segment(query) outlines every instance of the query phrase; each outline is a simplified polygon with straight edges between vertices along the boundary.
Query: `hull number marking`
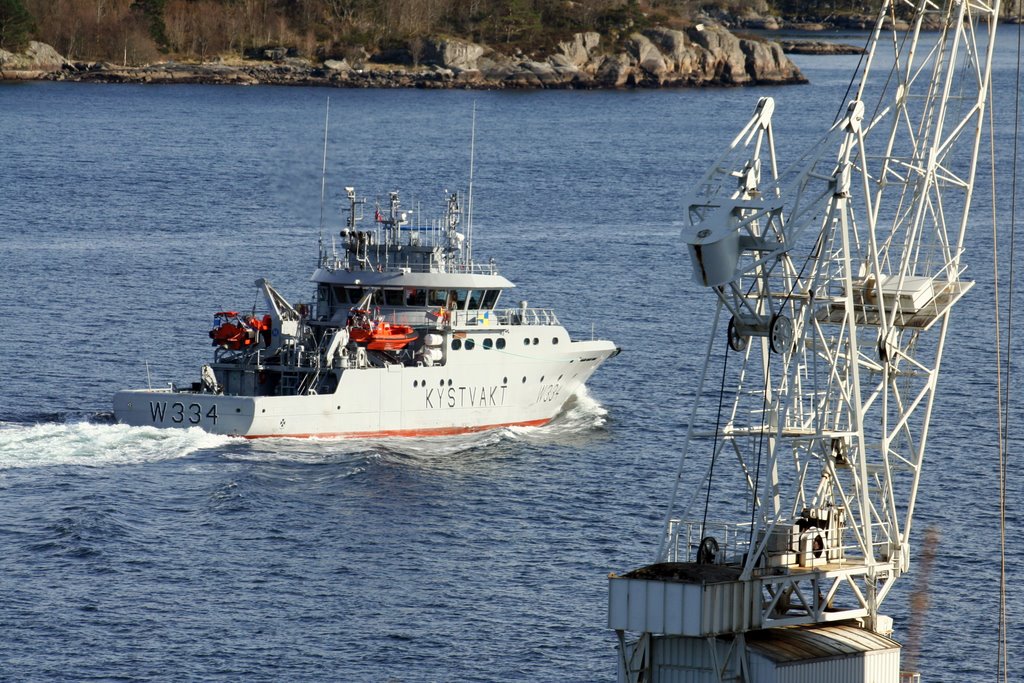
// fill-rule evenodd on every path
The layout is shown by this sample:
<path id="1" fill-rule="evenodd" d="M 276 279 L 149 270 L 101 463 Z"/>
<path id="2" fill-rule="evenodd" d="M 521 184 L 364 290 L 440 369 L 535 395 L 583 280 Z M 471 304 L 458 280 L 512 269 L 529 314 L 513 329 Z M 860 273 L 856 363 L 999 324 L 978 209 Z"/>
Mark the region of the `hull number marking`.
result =
<path id="1" fill-rule="evenodd" d="M 558 398 L 561 392 L 561 386 L 557 384 L 549 384 L 541 386 L 537 400 L 538 403 L 546 403 L 551 402 Z"/>
<path id="2" fill-rule="evenodd" d="M 201 423 L 204 417 L 216 426 L 218 415 L 216 404 L 211 405 L 204 413 L 202 404 L 192 403 L 187 404 L 180 402 L 169 403 L 161 401 L 150 401 L 151 420 L 155 423 L 163 423 L 168 420 L 175 424 L 188 424 L 197 425 Z"/>

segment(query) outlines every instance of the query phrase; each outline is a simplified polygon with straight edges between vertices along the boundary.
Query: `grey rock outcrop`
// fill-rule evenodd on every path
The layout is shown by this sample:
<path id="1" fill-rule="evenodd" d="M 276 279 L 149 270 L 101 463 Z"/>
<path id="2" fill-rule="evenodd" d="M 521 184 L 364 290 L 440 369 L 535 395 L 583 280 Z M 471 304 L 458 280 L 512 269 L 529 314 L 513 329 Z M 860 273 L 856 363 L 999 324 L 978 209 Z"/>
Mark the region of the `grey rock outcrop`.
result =
<path id="1" fill-rule="evenodd" d="M 746 70 L 754 81 L 761 83 L 782 82 L 788 82 L 800 75 L 794 64 L 786 57 L 780 44 L 775 42 L 768 43 L 750 40 L 740 40 L 740 47 L 746 58 Z"/>
<path id="2" fill-rule="evenodd" d="M 13 53 L 0 49 L 0 72 L 3 78 L 18 79 L 26 79 L 39 78 L 48 73 L 61 70 L 66 65 L 70 63 L 50 45 L 31 40 L 23 53 Z"/>
<path id="3" fill-rule="evenodd" d="M 747 71 L 747 61 L 740 44 L 740 39 L 719 25 L 698 25 L 688 30 L 687 34 L 693 43 L 703 48 L 708 54 L 707 62 L 713 71 L 715 80 L 727 85 L 740 85 L 749 83 L 754 79 Z"/>
<path id="4" fill-rule="evenodd" d="M 333 72 L 347 72 L 352 70 L 346 59 L 338 60 L 329 59 L 324 61 L 324 67 Z"/>
<path id="5" fill-rule="evenodd" d="M 478 68 L 478 61 L 485 53 L 485 48 L 479 44 L 455 39 L 426 40 L 420 58 L 421 63 L 440 66 L 444 68 L 469 70 Z"/>
<path id="6" fill-rule="evenodd" d="M 633 60 L 624 52 L 604 57 L 597 69 L 595 76 L 595 82 L 606 87 L 618 88 L 634 84 L 636 71 Z"/>
<path id="7" fill-rule="evenodd" d="M 576 33 L 571 41 L 559 42 L 555 55 L 562 55 L 573 65 L 578 68 L 582 67 L 593 59 L 594 55 L 600 44 L 600 34 L 594 32 Z"/>
<path id="8" fill-rule="evenodd" d="M 738 38 L 719 25 L 706 25 L 682 31 L 659 27 L 631 34 L 614 49 L 602 49 L 602 37 L 596 33 L 578 33 L 548 56 L 505 55 L 477 43 L 450 39 L 423 39 L 397 50 L 404 56 L 394 62 L 382 61 L 383 51 L 364 61 L 365 53 L 348 52 L 346 60 L 327 59 L 320 65 L 298 57 L 248 60 L 237 64 L 164 62 L 140 67 L 123 67 L 109 64 L 69 63 L 48 46 L 34 42 L 23 56 L 0 51 L 0 78 L 45 78 L 53 80 L 154 83 L 160 82 L 305 85 L 331 85 L 345 87 L 502 88 L 621 88 L 803 82 L 803 77 L 777 43 Z"/>
<path id="9" fill-rule="evenodd" d="M 647 77 L 656 81 L 659 85 L 665 80 L 669 72 L 667 63 L 661 52 L 647 36 L 636 33 L 630 36 L 628 47 L 629 53 L 636 61 L 637 68 L 644 73 Z"/>

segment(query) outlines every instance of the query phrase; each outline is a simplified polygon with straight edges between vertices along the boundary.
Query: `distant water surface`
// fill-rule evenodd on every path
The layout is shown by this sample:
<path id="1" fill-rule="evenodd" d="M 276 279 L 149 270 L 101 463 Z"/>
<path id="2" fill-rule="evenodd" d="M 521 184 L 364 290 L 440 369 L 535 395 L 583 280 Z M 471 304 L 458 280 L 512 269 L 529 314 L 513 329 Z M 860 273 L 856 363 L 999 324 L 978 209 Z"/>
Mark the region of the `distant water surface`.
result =
<path id="1" fill-rule="evenodd" d="M 606 627 L 606 575 L 652 561 L 713 308 L 711 296 L 691 283 L 689 262 L 677 246 L 680 198 L 747 120 L 759 96 L 775 96 L 779 156 L 790 159 L 832 122 L 857 56 L 797 58 L 813 84 L 799 87 L 623 92 L 445 92 L 201 86 L 129 86 L 40 83 L 0 84 L 0 328 L 5 342 L 0 371 L 0 680 L 100 680 L 609 681 L 615 677 L 614 635 Z M 212 311 L 250 306 L 256 277 L 266 276 L 290 299 L 308 298 L 319 230 L 322 135 L 328 96 L 330 119 L 325 241 L 337 233 L 345 184 L 372 198 L 398 188 L 409 207 L 437 216 L 444 189 L 464 189 L 468 180 L 471 109 L 478 106 L 474 198 L 477 258 L 493 258 L 532 306 L 554 307 L 574 337 L 611 337 L 625 352 L 605 365 L 555 424 L 451 440 L 367 442 L 270 440 L 252 443 L 196 432 L 126 428 L 109 422 L 110 399 L 116 389 L 194 380 L 210 349 L 206 335 Z M 981 200 L 966 257 L 978 285 L 954 317 L 916 519 L 918 531 L 935 524 L 942 531 L 938 560 L 927 578 L 911 571 L 887 603 L 900 640 L 907 636 L 909 592 L 926 580 L 931 604 L 923 620 L 925 681 L 990 681 L 994 667 L 998 572 L 994 416 L 990 211 Z M 1019 584 L 1022 481 L 1011 468 L 1011 588 Z M 1001 55 L 996 94 L 1013 92 L 1013 54 Z M 999 141 L 1006 151 L 1013 108 L 1000 101 Z M 1020 629 L 1011 632 L 1013 661 L 1024 660 Z M 1010 592 L 1010 615 L 1024 611 L 1021 593 Z M 991 182 L 986 165 L 977 185 Z"/>

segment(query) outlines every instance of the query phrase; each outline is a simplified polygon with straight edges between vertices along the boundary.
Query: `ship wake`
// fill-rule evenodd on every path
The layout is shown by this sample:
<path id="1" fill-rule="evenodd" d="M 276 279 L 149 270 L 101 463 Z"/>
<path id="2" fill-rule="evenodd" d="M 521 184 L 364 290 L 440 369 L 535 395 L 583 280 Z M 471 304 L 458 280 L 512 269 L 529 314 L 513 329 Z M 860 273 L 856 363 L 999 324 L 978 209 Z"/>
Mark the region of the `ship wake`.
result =
<path id="1" fill-rule="evenodd" d="M 70 422 L 46 422 L 32 425 L 4 422 L 0 422 L 0 470 L 21 468 L 72 465 L 99 467 L 114 465 L 136 464 L 182 458 L 202 449 L 215 448 L 230 442 L 228 437 L 210 434 L 197 428 L 168 430 L 148 427 L 132 427 L 116 424 L 101 424 L 83 420 Z"/>

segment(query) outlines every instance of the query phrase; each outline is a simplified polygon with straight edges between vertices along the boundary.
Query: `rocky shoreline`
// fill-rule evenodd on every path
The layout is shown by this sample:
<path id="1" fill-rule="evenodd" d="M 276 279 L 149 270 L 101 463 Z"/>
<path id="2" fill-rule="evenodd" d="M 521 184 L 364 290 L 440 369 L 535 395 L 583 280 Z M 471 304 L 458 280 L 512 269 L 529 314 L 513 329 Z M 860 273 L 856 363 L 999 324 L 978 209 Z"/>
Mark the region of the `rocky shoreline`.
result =
<path id="1" fill-rule="evenodd" d="M 737 36 L 719 24 L 698 24 L 684 31 L 658 27 L 631 34 L 617 51 L 605 45 L 599 33 L 578 33 L 544 58 L 502 54 L 485 46 L 455 39 L 424 40 L 414 55 L 410 49 L 382 55 L 365 54 L 352 61 L 328 59 L 320 63 L 289 54 L 287 48 L 265 50 L 254 59 L 221 59 L 204 63 L 164 62 L 142 66 L 122 66 L 99 62 L 70 62 L 46 44 L 32 42 L 26 52 L 18 55 L 0 50 L 0 80 L 43 80 L 110 83 L 168 83 L 259 84 L 391 88 L 551 89 L 643 88 L 807 83 L 778 42 Z"/>

